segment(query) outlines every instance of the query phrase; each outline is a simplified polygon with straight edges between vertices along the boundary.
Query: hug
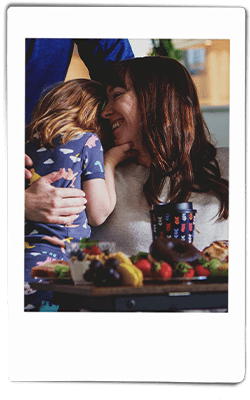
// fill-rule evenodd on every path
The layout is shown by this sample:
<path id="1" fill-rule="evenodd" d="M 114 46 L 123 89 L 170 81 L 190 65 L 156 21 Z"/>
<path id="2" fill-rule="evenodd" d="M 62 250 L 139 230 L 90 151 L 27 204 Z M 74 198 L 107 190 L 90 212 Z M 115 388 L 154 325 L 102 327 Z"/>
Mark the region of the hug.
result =
<path id="1" fill-rule="evenodd" d="M 206 245 L 219 240 L 228 240 L 229 209 L 228 198 L 228 148 L 216 148 L 202 114 L 196 88 L 190 74 L 181 63 L 171 58 L 160 56 L 148 56 L 139 58 L 129 57 L 123 60 L 107 62 L 101 83 L 90 79 L 76 79 L 54 85 L 43 93 L 35 107 L 30 121 L 26 126 L 26 161 L 25 200 L 25 304 L 28 309 L 39 309 L 42 300 L 52 301 L 52 294 L 29 289 L 31 268 L 50 260 L 68 260 L 65 243 L 88 238 L 102 242 L 115 242 L 116 250 L 130 256 L 139 252 L 147 252 L 152 242 L 150 211 L 156 204 L 191 202 L 197 212 L 193 244 L 200 252 Z"/>

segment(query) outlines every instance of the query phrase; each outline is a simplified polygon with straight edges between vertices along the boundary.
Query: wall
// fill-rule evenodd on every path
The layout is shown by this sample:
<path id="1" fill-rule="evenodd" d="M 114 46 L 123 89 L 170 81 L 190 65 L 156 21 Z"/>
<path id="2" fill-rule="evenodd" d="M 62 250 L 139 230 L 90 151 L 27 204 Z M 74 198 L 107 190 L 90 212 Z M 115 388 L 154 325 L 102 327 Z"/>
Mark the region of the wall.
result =
<path id="1" fill-rule="evenodd" d="M 206 56 L 204 68 L 199 73 L 192 75 L 195 85 L 196 85 L 203 114 L 205 120 L 211 133 L 216 141 L 218 147 L 229 147 L 229 113 L 230 91 L 230 41 L 225 39 L 221 40 L 216 40 L 204 39 L 200 40 L 182 39 L 177 40 L 172 40 L 176 48 L 184 50 L 184 52 L 190 49 L 197 49 L 201 48 L 205 50 Z"/>
<path id="2" fill-rule="evenodd" d="M 230 101 L 230 41 L 225 39 L 223 40 L 216 40 L 204 39 L 203 41 L 199 40 L 173 40 L 177 48 L 183 50 L 183 57 L 182 62 L 190 72 L 197 89 L 201 106 L 228 106 Z M 202 50 L 203 55 L 205 51 L 205 60 L 195 57 L 193 65 L 189 65 L 187 57 L 189 52 L 190 54 L 196 50 Z M 199 65 L 201 63 L 200 68 L 197 69 L 196 73 L 192 72 L 192 66 Z"/>
<path id="3" fill-rule="evenodd" d="M 210 132 L 212 136 L 216 142 L 216 147 L 229 147 L 229 106 L 207 107 L 203 106 L 202 109 L 203 116 L 206 122 Z"/>
<path id="4" fill-rule="evenodd" d="M 70 64 L 67 73 L 65 80 L 66 81 L 73 79 L 85 78 L 89 79 L 90 78 L 88 69 L 87 68 L 84 63 L 81 59 L 79 55 L 78 50 L 76 44 L 75 44 Z"/>

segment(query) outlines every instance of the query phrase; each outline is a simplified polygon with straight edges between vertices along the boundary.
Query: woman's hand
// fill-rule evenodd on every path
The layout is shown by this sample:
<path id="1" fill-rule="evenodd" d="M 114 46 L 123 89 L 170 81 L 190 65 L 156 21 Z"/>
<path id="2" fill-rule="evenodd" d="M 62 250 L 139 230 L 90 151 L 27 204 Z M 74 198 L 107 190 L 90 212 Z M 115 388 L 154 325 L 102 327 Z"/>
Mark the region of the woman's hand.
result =
<path id="1" fill-rule="evenodd" d="M 82 190 L 74 188 L 58 188 L 51 185 L 54 181 L 61 179 L 62 170 L 58 172 L 53 172 L 40 178 L 27 189 L 25 191 L 25 218 L 38 222 L 61 224 L 72 223 L 85 208 L 86 201 L 85 194 Z"/>

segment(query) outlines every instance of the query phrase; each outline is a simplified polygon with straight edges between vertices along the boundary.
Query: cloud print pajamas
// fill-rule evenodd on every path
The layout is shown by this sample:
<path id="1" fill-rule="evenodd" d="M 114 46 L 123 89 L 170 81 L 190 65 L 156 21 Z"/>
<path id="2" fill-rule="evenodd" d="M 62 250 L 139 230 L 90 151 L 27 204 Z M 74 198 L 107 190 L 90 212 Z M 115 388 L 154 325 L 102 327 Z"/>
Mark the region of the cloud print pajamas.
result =
<path id="1" fill-rule="evenodd" d="M 25 182 L 25 190 L 39 178 L 54 171 L 63 171 L 63 177 L 51 184 L 56 187 L 82 188 L 82 181 L 100 178 L 104 179 L 103 149 L 99 138 L 93 133 L 87 132 L 79 135 L 64 145 L 60 144 L 60 137 L 55 138 L 53 143 L 56 147 L 49 149 L 40 146 L 38 138 L 26 143 L 25 152 L 34 161 L 31 170 L 33 177 Z M 34 222 L 29 220 L 25 220 L 25 310 L 38 308 L 42 300 L 51 302 L 52 294 L 41 291 L 34 291 L 29 287 L 29 282 L 36 281 L 30 275 L 31 268 L 37 265 L 41 265 L 47 262 L 55 259 L 68 261 L 65 249 L 65 242 L 78 241 L 84 237 L 90 237 L 91 229 L 88 222 L 85 209 L 72 224 L 68 225 L 49 224 Z"/>

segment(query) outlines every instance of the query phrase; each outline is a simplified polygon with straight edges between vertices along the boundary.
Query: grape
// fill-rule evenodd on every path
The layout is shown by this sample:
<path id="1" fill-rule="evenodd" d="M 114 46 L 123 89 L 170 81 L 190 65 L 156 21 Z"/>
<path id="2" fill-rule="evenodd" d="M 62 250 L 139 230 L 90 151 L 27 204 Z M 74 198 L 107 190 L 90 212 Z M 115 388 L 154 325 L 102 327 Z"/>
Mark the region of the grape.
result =
<path id="1" fill-rule="evenodd" d="M 121 279 L 121 278 L 120 274 L 116 271 L 114 271 L 113 275 L 113 279 L 116 281 L 120 281 Z"/>
<path id="2" fill-rule="evenodd" d="M 106 286 L 107 284 L 107 280 L 104 276 L 103 277 L 101 273 L 98 273 L 94 275 L 94 278 L 93 283 L 97 286 Z"/>
<path id="3" fill-rule="evenodd" d="M 109 277 L 113 275 L 114 269 L 110 267 L 106 267 L 106 265 L 103 269 L 103 276 L 108 279 L 109 279 Z"/>
<path id="4" fill-rule="evenodd" d="M 81 250 L 79 249 L 77 252 L 77 258 L 79 261 L 83 261 L 85 257 Z"/>
<path id="5" fill-rule="evenodd" d="M 117 271 L 110 267 L 105 267 L 104 270 L 103 274 L 105 279 L 107 280 L 107 284 L 111 286 L 116 285 L 120 283 L 120 275 Z"/>
<path id="6" fill-rule="evenodd" d="M 109 258 L 105 263 L 105 267 L 110 267 L 116 270 L 117 269 L 119 265 L 119 261 L 115 258 Z"/>
<path id="7" fill-rule="evenodd" d="M 110 283 L 112 286 L 117 285 L 119 285 L 121 282 L 121 277 L 119 273 L 115 270 L 114 271 L 111 278 L 112 278 Z"/>
<path id="8" fill-rule="evenodd" d="M 83 275 L 84 279 L 88 282 L 92 282 L 94 279 L 94 274 L 92 270 L 88 269 Z"/>
<path id="9" fill-rule="evenodd" d="M 98 260 L 95 259 L 91 261 L 90 266 L 89 266 L 91 270 L 96 271 L 98 269 L 103 267 L 102 263 Z"/>
<path id="10" fill-rule="evenodd" d="M 100 269 L 100 267 L 94 270 L 90 269 L 92 270 L 94 275 L 93 280 L 94 285 L 99 286 L 113 286 L 117 285 L 121 283 L 121 279 L 120 275 L 115 269 L 110 266 L 105 266 L 104 268 L 103 265 Z"/>
<path id="11" fill-rule="evenodd" d="M 93 283 L 97 286 L 107 286 L 107 271 L 103 268 L 99 268 L 95 270 L 94 275 Z"/>

